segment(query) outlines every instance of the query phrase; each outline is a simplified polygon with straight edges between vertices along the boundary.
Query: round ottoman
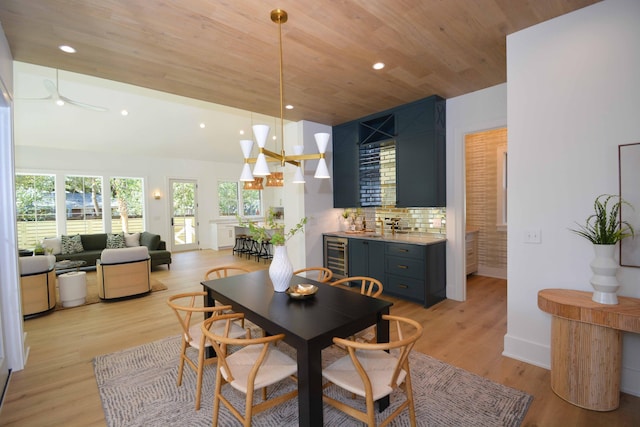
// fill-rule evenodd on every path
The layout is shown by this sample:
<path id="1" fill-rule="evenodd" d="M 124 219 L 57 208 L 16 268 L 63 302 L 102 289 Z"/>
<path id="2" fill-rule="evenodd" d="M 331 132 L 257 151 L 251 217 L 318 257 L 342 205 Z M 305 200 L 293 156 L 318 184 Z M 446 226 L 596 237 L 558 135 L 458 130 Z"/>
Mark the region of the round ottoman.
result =
<path id="1" fill-rule="evenodd" d="M 63 307 L 72 307 L 84 304 L 85 303 L 87 291 L 86 286 L 86 273 L 83 271 L 64 273 L 58 276 L 60 299 Z"/>

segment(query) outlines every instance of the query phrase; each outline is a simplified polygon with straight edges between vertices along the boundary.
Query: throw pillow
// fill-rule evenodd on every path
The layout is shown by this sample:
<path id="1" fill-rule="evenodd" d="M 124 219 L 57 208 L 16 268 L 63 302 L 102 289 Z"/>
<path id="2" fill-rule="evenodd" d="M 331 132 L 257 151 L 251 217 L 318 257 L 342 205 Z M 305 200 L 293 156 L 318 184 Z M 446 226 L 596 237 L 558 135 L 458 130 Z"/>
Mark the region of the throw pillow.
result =
<path id="1" fill-rule="evenodd" d="M 80 236 L 81 235 L 77 234 L 72 236 L 64 235 L 61 236 L 61 254 L 73 254 L 85 251 L 84 250 Z"/>
<path id="2" fill-rule="evenodd" d="M 43 248 L 45 249 L 45 253 L 49 254 L 49 252 L 54 255 L 61 254 L 62 250 L 61 238 L 47 238 L 43 239 L 42 244 Z"/>
<path id="3" fill-rule="evenodd" d="M 107 234 L 107 239 L 106 248 L 109 249 L 124 248 L 125 246 L 124 234 L 122 231 L 121 233 L 115 234 Z"/>
<path id="4" fill-rule="evenodd" d="M 139 232 L 137 233 L 130 234 L 125 232 L 124 237 L 126 247 L 131 247 L 140 246 L 140 234 Z"/>

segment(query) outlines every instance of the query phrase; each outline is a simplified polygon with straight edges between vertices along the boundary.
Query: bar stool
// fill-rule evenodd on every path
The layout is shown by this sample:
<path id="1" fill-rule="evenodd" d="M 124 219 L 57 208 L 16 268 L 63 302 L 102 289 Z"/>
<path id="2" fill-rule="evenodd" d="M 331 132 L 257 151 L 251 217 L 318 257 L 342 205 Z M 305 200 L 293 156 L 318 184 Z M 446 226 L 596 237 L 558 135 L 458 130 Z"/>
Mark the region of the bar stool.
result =
<path id="1" fill-rule="evenodd" d="M 259 255 L 260 251 L 260 245 L 257 241 L 250 237 L 247 237 L 247 248 L 246 255 L 247 259 L 251 259 L 251 258 L 256 256 Z"/>
<path id="2" fill-rule="evenodd" d="M 270 241 L 270 239 L 264 239 L 261 244 L 259 253 L 256 259 L 259 262 L 260 259 L 264 259 L 266 263 L 268 259 L 269 260 L 273 258 L 272 249 L 272 245 Z"/>
<path id="3" fill-rule="evenodd" d="M 235 244 L 232 250 L 232 254 L 235 255 L 237 254 L 241 256 L 241 254 L 246 252 L 246 247 L 245 243 L 248 236 L 244 234 L 238 234 L 235 238 Z"/>

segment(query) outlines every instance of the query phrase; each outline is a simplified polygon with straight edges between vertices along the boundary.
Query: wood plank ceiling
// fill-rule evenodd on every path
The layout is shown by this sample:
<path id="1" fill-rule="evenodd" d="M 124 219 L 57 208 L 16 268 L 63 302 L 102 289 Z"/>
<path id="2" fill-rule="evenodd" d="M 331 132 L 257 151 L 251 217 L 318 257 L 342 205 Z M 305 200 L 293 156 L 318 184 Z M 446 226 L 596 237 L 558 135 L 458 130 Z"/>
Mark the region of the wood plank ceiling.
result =
<path id="1" fill-rule="evenodd" d="M 94 76 L 278 117 L 278 28 L 270 19 L 270 11 L 277 7 L 288 11 L 289 20 L 283 27 L 285 101 L 296 108 L 285 113 L 286 119 L 295 121 L 303 119 L 333 125 L 434 94 L 449 98 L 506 82 L 506 35 L 597 2 L 593 0 L 282 0 L 270 4 L 262 0 L 1 0 L 0 20 L 15 60 Z M 56 47 L 66 43 L 78 49 L 76 54 L 64 54 Z M 380 60 L 387 65 L 382 71 L 374 71 L 371 64 Z"/>

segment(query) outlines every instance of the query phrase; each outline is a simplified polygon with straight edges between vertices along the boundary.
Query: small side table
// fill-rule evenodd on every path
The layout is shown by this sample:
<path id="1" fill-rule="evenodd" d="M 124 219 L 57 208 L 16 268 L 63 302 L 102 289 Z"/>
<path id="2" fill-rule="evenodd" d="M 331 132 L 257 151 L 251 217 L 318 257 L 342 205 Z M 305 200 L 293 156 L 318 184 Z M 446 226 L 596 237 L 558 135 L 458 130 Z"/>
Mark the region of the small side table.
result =
<path id="1" fill-rule="evenodd" d="M 58 276 L 58 280 L 60 299 L 63 307 L 73 307 L 84 304 L 86 300 L 87 289 L 86 288 L 86 272 L 82 271 L 76 271 L 74 272 L 65 273 Z"/>
<path id="2" fill-rule="evenodd" d="M 622 345 L 622 331 L 640 333 L 640 299 L 625 297 L 618 297 L 619 305 L 605 305 L 593 302 L 591 292 L 561 289 L 545 289 L 538 292 L 538 306 L 542 311 L 552 314 L 551 345 L 551 388 L 561 398 L 579 407 L 599 411 L 608 411 L 617 409 L 619 405 L 621 373 Z"/>

